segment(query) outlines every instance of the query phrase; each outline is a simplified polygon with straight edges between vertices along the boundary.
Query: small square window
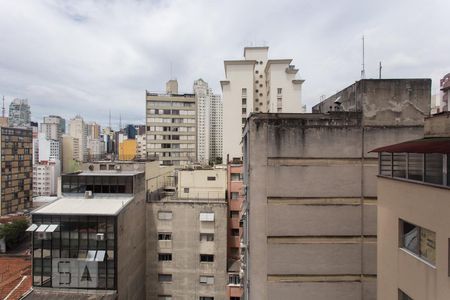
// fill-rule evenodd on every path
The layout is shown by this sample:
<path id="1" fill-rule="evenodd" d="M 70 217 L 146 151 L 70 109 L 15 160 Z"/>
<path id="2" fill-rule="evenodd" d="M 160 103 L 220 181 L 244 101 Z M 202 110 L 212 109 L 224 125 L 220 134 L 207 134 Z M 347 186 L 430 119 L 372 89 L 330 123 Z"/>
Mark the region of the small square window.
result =
<path id="1" fill-rule="evenodd" d="M 158 278 L 159 282 L 172 282 L 172 274 L 158 274 Z"/>
<path id="2" fill-rule="evenodd" d="M 215 181 L 216 179 L 216 177 L 214 176 L 207 176 L 207 180 L 210 181 Z"/>
<path id="3" fill-rule="evenodd" d="M 231 229 L 231 236 L 239 236 L 239 229 Z"/>
<path id="4" fill-rule="evenodd" d="M 206 254 L 200 254 L 200 262 L 214 262 L 214 255 Z"/>
<path id="5" fill-rule="evenodd" d="M 214 241 L 214 234 L 212 233 L 200 233 L 200 241 Z"/>
<path id="6" fill-rule="evenodd" d="M 172 261 L 172 254 L 170 253 L 159 253 L 158 256 L 158 260 L 161 261 Z"/>
<path id="7" fill-rule="evenodd" d="M 214 284 L 214 276 L 200 276 L 200 278 L 199 282 L 203 284 L 207 284 L 210 285 Z"/>
<path id="8" fill-rule="evenodd" d="M 189 188 L 185 188 L 183 189 L 184 193 L 189 193 Z"/>

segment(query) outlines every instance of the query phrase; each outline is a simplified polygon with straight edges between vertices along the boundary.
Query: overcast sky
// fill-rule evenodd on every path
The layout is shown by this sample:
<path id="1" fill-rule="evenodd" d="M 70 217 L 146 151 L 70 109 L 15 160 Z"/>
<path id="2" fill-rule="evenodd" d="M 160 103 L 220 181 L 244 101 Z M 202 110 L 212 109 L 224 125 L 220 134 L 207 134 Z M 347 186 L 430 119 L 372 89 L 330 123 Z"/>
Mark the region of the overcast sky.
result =
<path id="1" fill-rule="evenodd" d="M 432 78 L 434 94 L 438 91 L 438 80 L 450 71 L 450 33 L 448 25 L 450 6 L 449 0 L 368 1 L 360 0 L 321 1 L 292 0 L 256 1 L 232 0 L 215 1 L 211 0 L 138 1 L 86 0 L 67 1 L 59 0 L 0 0 L 0 95 L 5 95 L 7 104 L 15 97 L 27 98 L 31 105 L 32 119 L 40 122 L 43 115 L 56 114 L 69 119 L 78 113 L 87 120 L 107 125 L 109 108 L 112 114 L 113 126 L 117 126 L 120 113 L 123 123 L 145 123 L 145 90 L 163 91 L 170 76 L 170 64 L 173 75 L 179 82 L 181 92 L 192 92 L 193 81 L 201 77 L 217 92 L 221 94 L 219 81 L 224 79 L 223 59 L 242 59 L 244 46 L 268 45 L 270 58 L 292 58 L 301 78 L 306 80 L 303 86 L 303 102 L 310 109 L 322 95 L 329 96 L 360 79 L 361 63 L 361 36 L 366 36 L 366 78 L 377 78 L 379 60 L 383 63 L 383 78 L 420 77 Z"/>

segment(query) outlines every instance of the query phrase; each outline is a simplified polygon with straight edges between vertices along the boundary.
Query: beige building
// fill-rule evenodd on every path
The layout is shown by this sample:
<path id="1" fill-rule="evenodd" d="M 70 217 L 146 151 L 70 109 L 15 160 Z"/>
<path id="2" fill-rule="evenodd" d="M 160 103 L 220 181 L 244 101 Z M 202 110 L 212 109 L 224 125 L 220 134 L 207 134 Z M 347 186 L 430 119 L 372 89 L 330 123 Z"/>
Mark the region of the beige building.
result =
<path id="1" fill-rule="evenodd" d="M 62 166 L 62 173 L 68 173 L 73 172 L 79 170 L 80 162 L 78 162 L 80 149 L 79 140 L 68 135 L 62 135 L 62 151 L 63 155 Z"/>
<path id="2" fill-rule="evenodd" d="M 185 165 L 196 160 L 196 140 L 197 136 L 196 129 L 196 101 L 193 94 L 178 94 L 177 82 L 172 80 L 167 83 L 167 93 L 165 94 L 146 92 L 146 123 L 147 127 L 146 134 L 147 157 L 157 157 L 162 165 Z"/>
<path id="3" fill-rule="evenodd" d="M 268 53 L 269 47 L 244 47 L 244 60 L 227 60 L 224 62 L 226 79 L 221 82 L 223 97 L 223 159 L 224 163 L 228 154 L 231 157 L 242 157 L 241 133 L 242 133 L 246 118 L 253 112 L 290 113 L 297 113 L 302 112 L 301 90 L 304 80 L 296 78 L 298 71 L 293 64 L 291 66 L 292 59 L 268 59 Z"/>
<path id="4" fill-rule="evenodd" d="M 226 300 L 227 267 L 226 254 L 227 206 L 225 198 L 226 182 L 226 170 L 209 170 L 179 171 L 179 176 L 184 179 L 178 181 L 177 190 L 186 189 L 200 191 L 197 198 L 191 197 L 186 197 L 184 192 L 179 198 L 177 192 L 165 169 L 156 170 L 154 165 L 148 163 L 146 169 L 154 174 L 147 172 L 147 186 L 151 185 L 153 189 L 160 190 L 159 197 L 154 197 L 159 193 L 154 193 L 152 197 L 148 197 L 147 212 L 147 254 L 146 277 L 147 299 L 151 300 L 170 299 L 205 299 Z M 209 198 L 210 194 L 204 189 L 198 190 L 200 183 L 215 182 L 209 185 L 213 194 L 222 193 L 222 198 Z M 191 172 L 200 172 L 192 175 Z M 194 178 L 188 179 L 189 175 Z"/>
<path id="5" fill-rule="evenodd" d="M 444 113 L 426 120 L 424 139 L 387 146 L 373 150 L 379 153 L 378 206 L 378 299 L 389 300 L 445 300 L 450 299 L 449 255 L 450 235 L 450 174 L 450 113 Z"/>
<path id="6" fill-rule="evenodd" d="M 0 150 L 0 156 L 1 170 L 0 177 L 1 181 L 0 206 L 0 216 L 19 212 L 32 207 L 32 129 L 25 129 L 2 127 L 0 130 L 0 137 L 1 141 Z"/>
<path id="7" fill-rule="evenodd" d="M 73 149 L 75 149 L 74 153 L 74 157 L 77 161 L 82 162 L 86 161 L 88 156 L 87 139 L 87 127 L 82 117 L 81 116 L 77 116 L 69 121 L 69 128 L 68 135 L 77 140 L 78 141 L 73 142 L 79 146 Z"/>
<path id="8" fill-rule="evenodd" d="M 376 225 L 377 203 L 376 178 L 378 167 L 376 154 L 368 152 L 378 146 L 417 138 L 422 135 L 424 117 L 429 114 L 431 79 L 403 80 L 394 80 L 361 80 L 338 93 L 317 106 L 312 110 L 332 106 L 326 103 L 340 103 L 340 111 L 325 111 L 308 114 L 252 114 L 247 122 L 244 139 L 244 188 L 245 196 L 243 214 L 244 233 L 243 238 L 244 254 L 242 268 L 244 291 L 244 299 L 253 300 L 279 299 L 350 300 L 376 300 L 376 255 L 377 229 Z"/>
<path id="9" fill-rule="evenodd" d="M 192 199 L 225 199 L 227 186 L 227 173 L 225 168 L 219 166 L 209 169 L 178 170 L 178 185 L 177 194 L 179 198 Z"/>

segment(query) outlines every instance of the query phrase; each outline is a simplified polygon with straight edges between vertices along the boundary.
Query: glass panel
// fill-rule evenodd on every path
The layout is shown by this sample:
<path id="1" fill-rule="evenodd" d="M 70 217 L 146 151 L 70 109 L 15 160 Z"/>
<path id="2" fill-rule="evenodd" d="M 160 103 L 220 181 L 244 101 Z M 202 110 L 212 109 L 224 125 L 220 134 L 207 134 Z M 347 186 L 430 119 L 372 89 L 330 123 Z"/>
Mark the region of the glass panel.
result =
<path id="1" fill-rule="evenodd" d="M 435 264 L 435 245 L 436 241 L 435 232 L 429 230 L 421 227 L 420 232 L 420 255 L 428 261 L 433 264 Z"/>
<path id="2" fill-rule="evenodd" d="M 379 174 L 381 175 L 388 176 L 392 176 L 392 153 L 389 153 L 384 152 L 380 153 L 380 159 L 379 157 L 380 163 L 380 167 Z"/>
<path id="3" fill-rule="evenodd" d="M 402 221 L 402 237 L 403 247 L 416 254 L 419 255 L 419 229 L 417 226 L 404 221 Z"/>
<path id="4" fill-rule="evenodd" d="M 423 179 L 423 159 L 424 155 L 420 153 L 408 153 L 408 179 L 422 181 Z"/>
<path id="5" fill-rule="evenodd" d="M 393 156 L 393 177 L 404 178 L 406 178 L 406 154 L 404 153 L 394 153 Z"/>
<path id="6" fill-rule="evenodd" d="M 434 153 L 429 153 L 425 154 L 425 182 L 437 184 L 441 185 L 442 183 L 443 185 L 443 156 L 442 154 Z"/>

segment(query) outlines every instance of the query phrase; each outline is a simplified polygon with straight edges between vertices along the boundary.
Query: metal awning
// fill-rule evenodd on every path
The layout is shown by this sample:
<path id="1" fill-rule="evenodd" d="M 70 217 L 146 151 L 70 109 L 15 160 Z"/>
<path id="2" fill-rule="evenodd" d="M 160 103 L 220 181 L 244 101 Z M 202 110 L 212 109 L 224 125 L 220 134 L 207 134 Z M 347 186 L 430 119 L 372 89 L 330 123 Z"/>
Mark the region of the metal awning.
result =
<path id="1" fill-rule="evenodd" d="M 34 232 L 38 227 L 39 226 L 35 224 L 31 224 L 25 231 L 30 232 Z"/>
<path id="2" fill-rule="evenodd" d="M 422 139 L 409 141 L 397 144 L 376 148 L 370 152 L 377 152 L 400 153 L 433 153 L 450 154 L 450 138 L 424 138 Z"/>
<path id="3" fill-rule="evenodd" d="M 52 224 L 50 225 L 49 225 L 47 229 L 46 228 L 45 232 L 53 232 L 57 229 L 58 225 Z"/>
<path id="4" fill-rule="evenodd" d="M 98 250 L 96 256 L 95 261 L 100 262 L 104 261 L 106 251 L 102 250 Z"/>
<path id="5" fill-rule="evenodd" d="M 49 226 L 50 225 L 43 224 L 39 226 L 36 230 L 36 232 L 45 232 L 45 231 Z"/>

